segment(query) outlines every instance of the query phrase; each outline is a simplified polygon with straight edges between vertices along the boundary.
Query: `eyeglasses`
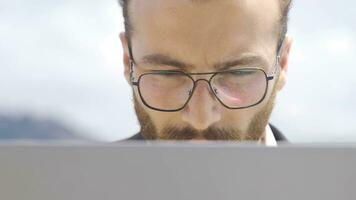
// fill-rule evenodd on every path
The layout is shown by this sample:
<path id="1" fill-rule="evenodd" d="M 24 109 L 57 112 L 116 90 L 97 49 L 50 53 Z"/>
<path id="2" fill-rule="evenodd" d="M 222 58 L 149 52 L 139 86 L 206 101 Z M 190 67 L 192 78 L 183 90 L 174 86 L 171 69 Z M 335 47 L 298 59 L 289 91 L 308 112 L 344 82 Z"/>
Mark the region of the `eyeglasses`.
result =
<path id="1" fill-rule="evenodd" d="M 154 110 L 166 112 L 175 112 L 181 110 L 187 105 L 193 94 L 199 81 L 204 81 L 208 83 L 210 89 L 218 101 L 224 106 L 229 109 L 243 109 L 255 106 L 262 102 L 266 96 L 268 89 L 269 81 L 273 80 L 279 68 L 279 54 L 278 52 L 274 71 L 270 76 L 261 68 L 256 68 L 252 67 L 235 69 L 215 72 L 199 73 L 186 73 L 181 71 L 171 70 L 154 70 L 140 75 L 137 81 L 134 81 L 133 72 L 134 62 L 132 57 L 130 61 L 130 73 L 132 85 L 137 87 L 139 95 L 144 105 Z M 206 79 L 199 78 L 195 80 L 193 76 L 205 76 L 210 75 L 210 78 Z"/>
<path id="2" fill-rule="evenodd" d="M 242 69 L 230 70 L 218 72 L 204 73 L 186 73 L 179 71 L 154 71 L 140 75 L 137 82 L 132 82 L 133 85 L 138 87 L 138 91 L 143 103 L 148 107 L 155 110 L 170 112 L 178 111 L 184 108 L 192 96 L 199 81 L 206 81 L 214 95 L 221 104 L 230 109 L 241 109 L 254 106 L 262 102 L 266 95 L 268 87 L 268 82 L 274 78 L 274 76 L 268 76 L 262 68 L 244 68 Z M 194 80 L 193 76 L 197 76 L 198 75 L 211 75 L 209 79 L 200 79 Z"/>

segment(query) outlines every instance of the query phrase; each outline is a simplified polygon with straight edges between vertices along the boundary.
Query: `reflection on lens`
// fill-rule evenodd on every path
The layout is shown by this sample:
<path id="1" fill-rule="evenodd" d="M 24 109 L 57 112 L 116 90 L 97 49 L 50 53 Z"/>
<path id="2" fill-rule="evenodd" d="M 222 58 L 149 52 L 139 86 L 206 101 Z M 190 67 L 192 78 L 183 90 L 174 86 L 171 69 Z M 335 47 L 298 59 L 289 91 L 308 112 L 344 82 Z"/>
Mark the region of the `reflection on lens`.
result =
<path id="1" fill-rule="evenodd" d="M 263 97 L 265 93 L 267 85 L 265 73 L 261 70 L 255 69 L 242 69 L 244 70 L 239 70 L 220 73 L 213 77 L 211 83 L 216 95 L 222 103 L 229 107 L 233 108 L 246 107 L 253 105 L 259 102 Z"/>

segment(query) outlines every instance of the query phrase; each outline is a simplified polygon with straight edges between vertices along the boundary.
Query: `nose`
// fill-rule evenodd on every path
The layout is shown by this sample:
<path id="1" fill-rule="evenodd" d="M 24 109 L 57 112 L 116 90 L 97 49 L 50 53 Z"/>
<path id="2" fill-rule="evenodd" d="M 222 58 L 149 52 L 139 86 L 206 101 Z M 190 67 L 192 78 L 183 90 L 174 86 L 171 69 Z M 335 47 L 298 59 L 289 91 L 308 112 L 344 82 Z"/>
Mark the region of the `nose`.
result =
<path id="1" fill-rule="evenodd" d="M 182 120 L 188 123 L 194 128 L 198 130 L 203 130 L 207 128 L 213 124 L 221 119 L 221 115 L 218 104 L 217 100 L 211 90 L 209 86 L 208 81 L 203 79 L 196 80 L 196 86 L 193 92 L 192 96 L 187 105 L 182 112 Z"/>

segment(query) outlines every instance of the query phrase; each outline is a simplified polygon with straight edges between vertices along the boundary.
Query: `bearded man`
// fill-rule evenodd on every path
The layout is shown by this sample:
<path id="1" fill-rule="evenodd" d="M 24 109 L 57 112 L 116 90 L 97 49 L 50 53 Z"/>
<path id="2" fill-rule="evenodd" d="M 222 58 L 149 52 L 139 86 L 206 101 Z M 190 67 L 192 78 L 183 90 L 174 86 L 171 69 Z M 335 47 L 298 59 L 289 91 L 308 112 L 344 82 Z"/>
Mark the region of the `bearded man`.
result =
<path id="1" fill-rule="evenodd" d="M 291 37 L 286 36 L 288 20 L 288 16 L 291 0 L 131 0 L 120 0 L 125 22 L 125 32 L 120 34 L 123 49 L 124 73 L 126 79 L 132 88 L 135 111 L 142 130 L 129 140 L 221 140 L 254 141 L 268 145 L 275 145 L 277 141 L 285 141 L 285 137 L 269 122 L 277 94 L 285 86 L 288 66 L 289 54 L 292 43 Z"/>

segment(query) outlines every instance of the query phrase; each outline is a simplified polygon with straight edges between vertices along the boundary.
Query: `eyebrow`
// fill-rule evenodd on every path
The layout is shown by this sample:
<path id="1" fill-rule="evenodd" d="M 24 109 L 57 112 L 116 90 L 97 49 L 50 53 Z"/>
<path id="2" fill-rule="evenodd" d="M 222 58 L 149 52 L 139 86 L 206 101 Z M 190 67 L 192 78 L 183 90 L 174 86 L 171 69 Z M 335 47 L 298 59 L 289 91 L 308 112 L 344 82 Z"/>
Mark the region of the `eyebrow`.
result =
<path id="1" fill-rule="evenodd" d="M 148 55 L 142 58 L 142 63 L 146 64 L 162 66 L 171 66 L 183 69 L 192 68 L 193 66 L 193 65 L 185 63 L 170 57 L 170 56 L 159 54 L 151 54 L 153 55 Z"/>
<path id="2" fill-rule="evenodd" d="M 239 66 L 246 66 L 248 65 L 252 67 L 263 67 L 263 66 L 267 67 L 267 61 L 265 60 L 260 56 L 254 55 L 250 55 L 252 56 L 244 56 L 242 57 L 229 60 L 219 63 L 215 64 L 214 67 L 215 70 L 219 70 L 221 71 L 226 70 L 232 67 Z"/>
<path id="3" fill-rule="evenodd" d="M 268 64 L 266 60 L 265 60 L 260 56 L 255 55 L 252 55 L 248 56 L 244 56 L 218 63 L 214 65 L 213 65 L 215 70 L 219 71 L 226 70 L 232 67 L 239 66 L 244 66 L 249 65 L 253 67 L 262 67 L 267 65 Z M 169 66 L 176 67 L 181 69 L 194 68 L 194 64 L 188 64 L 170 57 L 170 56 L 159 54 L 151 54 L 153 55 L 148 55 L 143 57 L 142 59 L 142 63 L 145 64 L 155 65 L 160 66 Z"/>

